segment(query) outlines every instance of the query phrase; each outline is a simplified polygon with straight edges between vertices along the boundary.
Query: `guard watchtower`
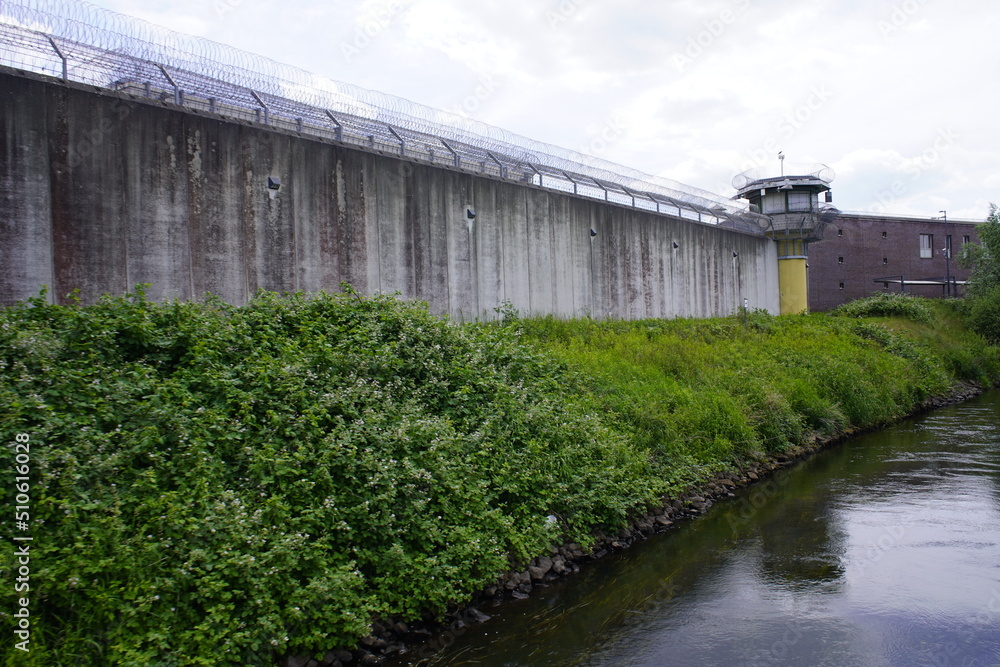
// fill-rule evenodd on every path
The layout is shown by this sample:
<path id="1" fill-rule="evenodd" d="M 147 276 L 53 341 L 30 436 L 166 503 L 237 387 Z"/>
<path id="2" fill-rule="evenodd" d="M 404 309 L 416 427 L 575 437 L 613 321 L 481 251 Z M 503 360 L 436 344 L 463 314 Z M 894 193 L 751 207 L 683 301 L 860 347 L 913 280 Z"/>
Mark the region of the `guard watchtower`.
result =
<path id="1" fill-rule="evenodd" d="M 750 201 L 751 211 L 764 214 L 769 220 L 764 234 L 778 242 L 780 314 L 794 314 L 808 311 L 808 243 L 822 240 L 824 227 L 840 213 L 832 204 L 830 185 L 835 176 L 833 170 L 823 164 L 785 166 L 783 154 L 779 154 L 780 168 L 777 172 L 771 168 L 766 167 L 749 170 L 734 177 L 733 185 L 738 192 L 737 197 Z"/>

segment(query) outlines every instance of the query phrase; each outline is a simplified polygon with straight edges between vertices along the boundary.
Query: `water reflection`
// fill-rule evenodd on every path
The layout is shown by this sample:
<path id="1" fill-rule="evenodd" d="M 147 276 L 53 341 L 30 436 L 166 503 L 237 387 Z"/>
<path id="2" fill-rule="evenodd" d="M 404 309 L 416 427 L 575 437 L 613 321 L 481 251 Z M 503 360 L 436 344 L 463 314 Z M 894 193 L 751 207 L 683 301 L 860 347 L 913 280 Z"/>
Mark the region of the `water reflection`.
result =
<path id="1" fill-rule="evenodd" d="M 994 393 L 846 443 L 741 494 L 735 501 L 717 504 L 704 517 L 585 568 L 579 575 L 535 594 L 531 599 L 488 611 L 494 620 L 463 635 L 431 665 L 658 665 L 963 665 L 1000 665 L 1000 393 Z"/>

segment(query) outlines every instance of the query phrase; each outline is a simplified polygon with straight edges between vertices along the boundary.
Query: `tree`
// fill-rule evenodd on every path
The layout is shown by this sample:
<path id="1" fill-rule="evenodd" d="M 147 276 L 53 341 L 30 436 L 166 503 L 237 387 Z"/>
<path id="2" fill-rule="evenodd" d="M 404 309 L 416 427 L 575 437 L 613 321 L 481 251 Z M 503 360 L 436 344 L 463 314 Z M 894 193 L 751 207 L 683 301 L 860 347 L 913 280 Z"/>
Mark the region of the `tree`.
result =
<path id="1" fill-rule="evenodd" d="M 976 227 L 979 238 L 979 244 L 966 244 L 962 246 L 959 262 L 962 267 L 972 269 L 968 284 L 967 294 L 973 298 L 982 296 L 1000 286 L 1000 207 L 991 202 L 989 214 L 984 222 Z"/>
<path id="2" fill-rule="evenodd" d="M 967 295 L 967 311 L 969 326 L 992 342 L 1000 344 L 1000 207 L 991 202 L 989 214 L 984 223 L 977 226 L 979 244 L 964 244 L 959 260 L 963 267 L 972 269 L 968 284 Z"/>

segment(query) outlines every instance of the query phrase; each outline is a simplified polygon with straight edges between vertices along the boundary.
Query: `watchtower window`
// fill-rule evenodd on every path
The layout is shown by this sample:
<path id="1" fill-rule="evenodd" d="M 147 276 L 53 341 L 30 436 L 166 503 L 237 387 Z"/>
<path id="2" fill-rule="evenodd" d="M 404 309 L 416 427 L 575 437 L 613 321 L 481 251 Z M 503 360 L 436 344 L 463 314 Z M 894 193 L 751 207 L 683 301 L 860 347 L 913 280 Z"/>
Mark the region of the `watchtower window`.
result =
<path id="1" fill-rule="evenodd" d="M 762 199 L 761 205 L 763 214 L 782 213 L 786 211 L 785 207 L 784 192 L 778 192 L 776 193 L 766 194 Z"/>
<path id="2" fill-rule="evenodd" d="M 807 192 L 787 192 L 788 211 L 807 211 L 811 210 L 811 193 Z"/>

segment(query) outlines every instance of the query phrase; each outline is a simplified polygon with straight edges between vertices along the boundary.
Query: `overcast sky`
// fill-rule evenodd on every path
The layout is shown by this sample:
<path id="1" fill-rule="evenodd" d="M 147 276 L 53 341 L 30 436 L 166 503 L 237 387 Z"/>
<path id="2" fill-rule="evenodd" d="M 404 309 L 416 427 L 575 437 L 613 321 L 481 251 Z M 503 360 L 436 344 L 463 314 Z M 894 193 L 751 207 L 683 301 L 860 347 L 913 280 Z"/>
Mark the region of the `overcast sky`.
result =
<path id="1" fill-rule="evenodd" d="M 457 112 L 540 141 L 583 152 L 726 196 L 733 196 L 732 176 L 750 167 L 777 166 L 778 150 L 788 155 L 787 163 L 824 163 L 835 169 L 834 202 L 841 210 L 881 212 L 983 219 L 992 200 L 1000 203 L 1000 38 L 1000 9 L 985 0 L 803 0 L 795 2 L 772 0 L 299 0 L 98 0 L 95 4 L 180 31 L 218 41 L 342 81 Z"/>

